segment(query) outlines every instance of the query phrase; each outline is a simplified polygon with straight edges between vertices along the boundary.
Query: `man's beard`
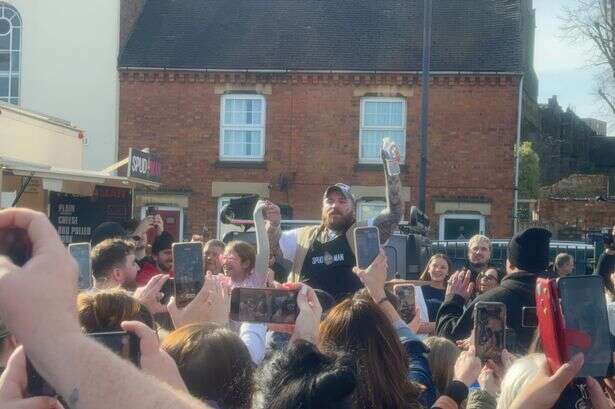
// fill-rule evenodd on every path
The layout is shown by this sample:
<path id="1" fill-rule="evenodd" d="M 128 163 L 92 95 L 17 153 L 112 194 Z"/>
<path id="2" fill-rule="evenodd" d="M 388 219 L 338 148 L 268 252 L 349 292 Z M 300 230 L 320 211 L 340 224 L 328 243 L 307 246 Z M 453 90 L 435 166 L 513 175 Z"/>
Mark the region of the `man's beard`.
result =
<path id="1" fill-rule="evenodd" d="M 350 213 L 344 216 L 339 213 L 330 213 L 328 214 L 322 214 L 322 220 L 323 224 L 329 229 L 338 232 L 344 232 L 350 228 L 355 221 L 354 214 Z M 342 216 L 337 221 L 331 216 L 335 215 Z"/>

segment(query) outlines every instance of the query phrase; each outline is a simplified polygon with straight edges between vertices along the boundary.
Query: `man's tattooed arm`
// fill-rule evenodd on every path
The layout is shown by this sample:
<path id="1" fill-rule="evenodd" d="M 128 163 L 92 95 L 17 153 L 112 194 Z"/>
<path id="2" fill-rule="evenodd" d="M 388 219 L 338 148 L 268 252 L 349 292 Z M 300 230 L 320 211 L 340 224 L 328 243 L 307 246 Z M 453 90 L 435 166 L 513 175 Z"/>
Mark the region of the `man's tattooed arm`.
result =
<path id="1" fill-rule="evenodd" d="M 387 207 L 374 219 L 373 225 L 379 229 L 381 243 L 385 243 L 388 239 L 397 228 L 403 214 L 403 202 L 401 196 L 401 184 L 400 175 L 396 175 L 392 176 L 387 173 L 387 167 L 384 165 Z"/>
<path id="2" fill-rule="evenodd" d="M 276 261 L 280 262 L 284 258 L 280 247 L 281 229 L 279 223 L 277 225 L 268 220 L 266 222 L 266 227 L 269 243 L 269 248 L 270 254 L 274 257 Z"/>

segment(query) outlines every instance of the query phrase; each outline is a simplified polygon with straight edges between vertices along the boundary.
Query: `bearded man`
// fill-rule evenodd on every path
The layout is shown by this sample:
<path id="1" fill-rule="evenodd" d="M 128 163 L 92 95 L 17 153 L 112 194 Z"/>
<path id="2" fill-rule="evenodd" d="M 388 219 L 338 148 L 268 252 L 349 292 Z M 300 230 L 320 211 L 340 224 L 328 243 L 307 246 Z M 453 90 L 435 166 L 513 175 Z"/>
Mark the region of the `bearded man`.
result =
<path id="1" fill-rule="evenodd" d="M 351 270 L 356 264 L 353 229 L 363 226 L 376 226 L 379 230 L 381 243 L 385 242 L 397 228 L 403 213 L 403 203 L 401 199 L 401 186 L 399 173 L 389 171 L 392 158 L 399 163 L 399 152 L 394 144 L 389 150 L 382 149 L 382 157 L 384 162 L 387 206 L 378 216 L 365 222 L 357 223 L 355 209 L 356 203 L 349 186 L 339 183 L 327 187 L 323 195 L 321 217 L 321 224 L 282 232 L 280 228 L 281 214 L 278 206 L 268 201 L 265 211 L 266 223 L 272 255 L 280 262 L 284 259 L 293 262 L 289 281 L 301 281 L 316 289 L 323 290 L 330 294 L 338 301 L 361 288 L 363 284 Z"/>

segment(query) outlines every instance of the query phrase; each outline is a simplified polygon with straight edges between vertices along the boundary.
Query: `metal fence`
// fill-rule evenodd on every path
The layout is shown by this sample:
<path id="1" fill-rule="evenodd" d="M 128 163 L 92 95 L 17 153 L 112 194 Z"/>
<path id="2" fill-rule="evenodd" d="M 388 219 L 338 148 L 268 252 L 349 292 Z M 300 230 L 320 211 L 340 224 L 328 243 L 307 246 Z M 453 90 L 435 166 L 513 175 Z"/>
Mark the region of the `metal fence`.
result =
<path id="1" fill-rule="evenodd" d="M 590 274 L 593 272 L 595 263 L 595 245 L 579 242 L 552 241 L 550 245 L 550 260 L 552 263 L 558 253 L 567 253 L 574 257 L 575 265 L 575 269 L 573 274 L 578 275 Z M 432 254 L 441 253 L 445 253 L 451 260 L 454 266 L 454 271 L 463 268 L 467 258 L 467 248 L 468 242 L 461 240 L 454 240 L 452 241 L 432 241 Z M 492 246 L 491 263 L 505 271 L 505 264 L 507 253 L 507 247 L 508 241 L 504 240 L 492 240 Z"/>

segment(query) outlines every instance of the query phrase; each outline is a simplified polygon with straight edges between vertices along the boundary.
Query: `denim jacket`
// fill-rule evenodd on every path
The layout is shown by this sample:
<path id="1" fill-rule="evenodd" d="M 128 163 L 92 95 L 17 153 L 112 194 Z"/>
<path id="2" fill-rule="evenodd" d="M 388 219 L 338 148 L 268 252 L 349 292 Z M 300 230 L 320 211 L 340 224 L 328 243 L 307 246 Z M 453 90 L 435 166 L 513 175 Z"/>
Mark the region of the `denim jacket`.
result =
<path id="1" fill-rule="evenodd" d="M 405 322 L 399 320 L 393 324 L 396 330 L 400 340 L 406 351 L 409 357 L 408 379 L 422 385 L 426 388 L 419 397 L 419 401 L 424 407 L 429 408 L 436 402 L 437 395 L 430 368 L 425 354 L 429 352 L 429 350 L 417 335 L 412 332 Z"/>

